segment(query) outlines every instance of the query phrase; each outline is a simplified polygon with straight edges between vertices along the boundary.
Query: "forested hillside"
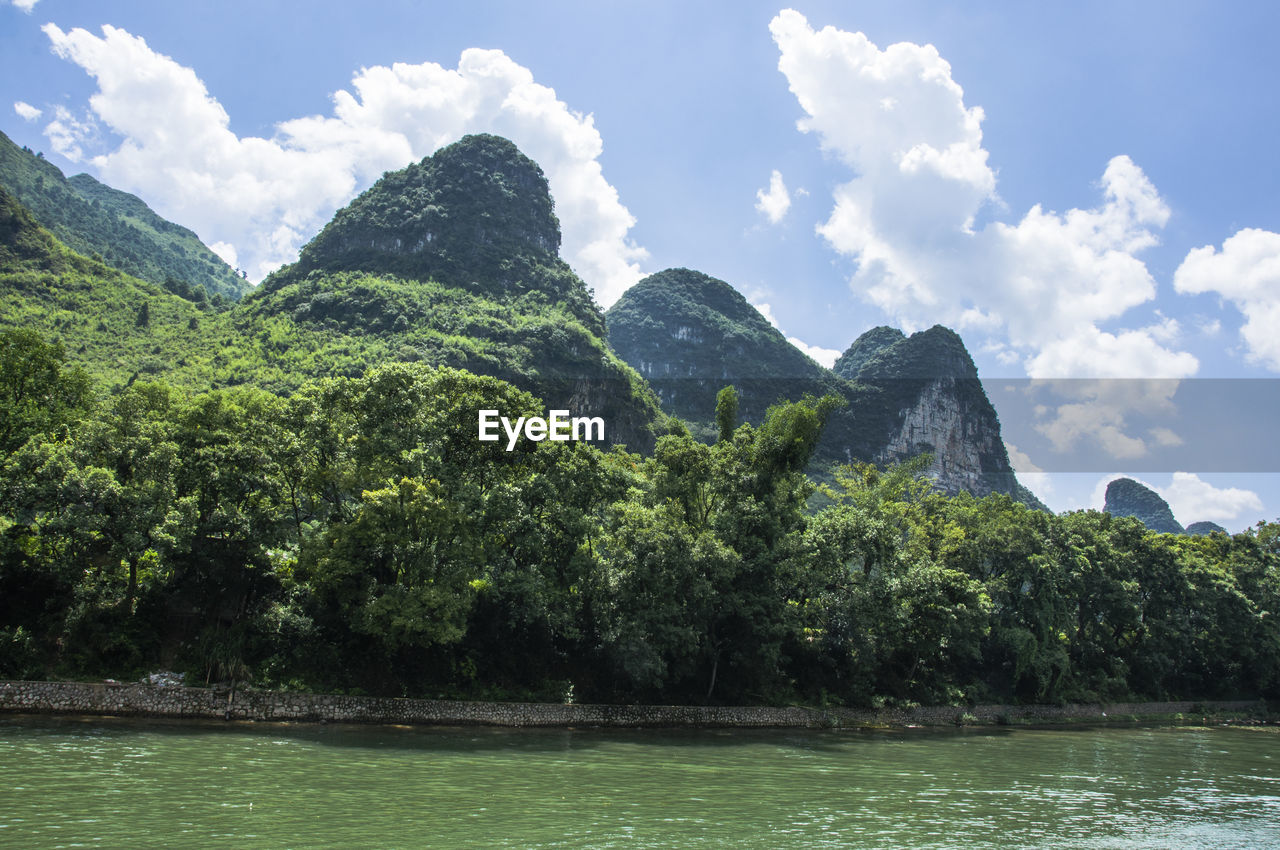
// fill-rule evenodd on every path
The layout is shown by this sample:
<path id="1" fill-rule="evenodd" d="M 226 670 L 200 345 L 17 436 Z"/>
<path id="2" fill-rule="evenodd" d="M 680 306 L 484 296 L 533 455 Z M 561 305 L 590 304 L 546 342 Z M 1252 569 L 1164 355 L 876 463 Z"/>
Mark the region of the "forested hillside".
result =
<path id="1" fill-rule="evenodd" d="M 176 299 L 168 287 L 158 287 L 80 257 L 77 274 L 68 279 L 45 262 L 12 267 L 13 285 L 0 290 L 0 327 L 35 327 L 62 342 L 70 357 L 112 388 L 149 376 L 194 389 L 248 385 L 286 393 L 314 376 L 358 376 L 374 365 L 393 361 L 448 365 L 508 380 L 554 406 L 588 410 L 611 423 L 606 439 L 649 450 L 665 418 L 646 383 L 606 346 L 602 317 L 581 280 L 558 258 L 559 230 L 541 169 L 504 139 L 472 136 L 405 170 L 388 174 L 338 215 L 303 252 L 301 262 L 270 276 L 259 291 L 233 306 L 195 295 Z M 334 245 L 363 241 L 362 216 L 373 215 L 383 226 L 395 210 L 403 228 L 431 226 L 433 238 L 403 234 L 417 249 L 367 249 L 335 255 Z M 66 247 L 42 237 L 59 256 L 75 256 Z M 515 236 L 495 228 L 495 222 L 513 228 Z M 23 228 L 39 227 L 28 212 Z M 440 220 L 420 214 L 423 205 Z M 479 239 L 483 249 L 464 250 Z"/>
<path id="2" fill-rule="evenodd" d="M 37 221 L 74 250 L 128 274 L 164 286 L 185 297 L 207 296 L 236 300 L 253 286 L 207 247 L 190 230 L 160 217 L 136 196 L 110 188 L 84 173 L 67 179 L 56 166 L 26 148 L 20 148 L 0 132 L 0 185 L 27 207 Z"/>

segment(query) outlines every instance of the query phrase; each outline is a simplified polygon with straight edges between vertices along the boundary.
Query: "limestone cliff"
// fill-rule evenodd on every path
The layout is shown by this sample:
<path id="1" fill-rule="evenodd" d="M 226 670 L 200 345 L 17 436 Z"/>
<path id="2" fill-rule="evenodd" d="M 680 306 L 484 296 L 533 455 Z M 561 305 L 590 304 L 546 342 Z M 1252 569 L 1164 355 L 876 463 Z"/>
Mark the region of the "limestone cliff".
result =
<path id="1" fill-rule="evenodd" d="M 1038 501 L 1019 488 L 1002 441 L 998 417 L 979 381 L 977 370 L 960 337 L 947 327 L 935 326 L 907 337 L 886 327 L 875 328 L 861 335 L 836 364 L 847 378 L 878 390 L 878 410 L 874 411 L 880 434 L 867 435 L 876 463 L 899 461 L 927 452 L 934 455 L 930 473 L 943 491 L 954 494 L 964 490 L 980 496 L 991 492 L 1006 492 L 1040 508 Z M 872 411 L 854 410 L 854 414 L 868 415 Z"/>

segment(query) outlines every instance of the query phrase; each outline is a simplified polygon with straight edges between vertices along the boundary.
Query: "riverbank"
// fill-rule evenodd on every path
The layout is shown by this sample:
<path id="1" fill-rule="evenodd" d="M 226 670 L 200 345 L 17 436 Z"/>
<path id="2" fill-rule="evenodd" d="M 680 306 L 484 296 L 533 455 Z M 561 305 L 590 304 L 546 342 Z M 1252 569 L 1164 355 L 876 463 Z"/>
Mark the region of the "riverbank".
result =
<path id="1" fill-rule="evenodd" d="M 294 693 L 223 688 L 160 687 L 144 684 L 0 681 L 0 712 L 209 719 L 236 721 L 286 721 L 459 726 L 666 728 L 840 728 L 981 725 L 1220 719 L 1262 723 L 1277 719 L 1264 701 L 1196 701 L 1104 704 L 935 706 L 874 710 L 841 708 L 672 706 L 473 702 Z"/>

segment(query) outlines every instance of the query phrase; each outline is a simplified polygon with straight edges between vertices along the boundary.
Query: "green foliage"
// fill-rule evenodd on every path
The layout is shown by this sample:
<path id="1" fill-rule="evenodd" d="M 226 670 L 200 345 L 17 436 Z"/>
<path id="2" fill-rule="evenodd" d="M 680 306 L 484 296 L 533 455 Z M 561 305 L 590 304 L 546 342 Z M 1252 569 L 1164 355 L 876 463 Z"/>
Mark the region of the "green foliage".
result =
<path id="1" fill-rule="evenodd" d="M 0 197 L 0 235 L 4 234 L 4 210 L 10 210 L 9 228 L 10 264 L 0 266 L 0 326 L 32 328 L 61 341 L 69 361 L 80 365 L 107 388 L 117 390 L 133 381 L 160 378 L 193 389 L 253 385 L 279 393 L 290 393 L 311 377 L 359 376 L 376 363 L 400 361 L 452 366 L 502 378 L 530 390 L 563 408 L 570 399 L 611 423 L 610 439 L 643 450 L 652 446 L 654 424 L 663 417 L 650 390 L 567 305 L 536 291 L 501 300 L 443 284 L 349 273 L 315 274 L 246 299 L 229 311 L 214 311 L 211 302 L 194 303 L 72 253 L 39 227 L 15 201 L 6 207 Z"/>
<path id="2" fill-rule="evenodd" d="M 549 698 L 572 687 L 576 699 L 681 702 L 1010 702 L 1271 696 L 1280 693 L 1280 523 L 1236 535 L 1178 536 L 1150 533 L 1137 520 L 1088 511 L 1055 516 L 1025 508 L 1004 495 L 944 497 L 923 478 L 929 457 L 881 470 L 865 464 L 842 468 L 824 488 L 827 506 L 814 514 L 805 508 L 815 488 L 803 472 L 841 400 L 834 397 L 777 405 L 757 425 L 740 424 L 711 446 L 674 426 L 648 458 L 580 443 L 520 442 L 514 450 L 476 439 L 476 410 L 494 407 L 510 417 L 542 413 L 541 401 L 503 381 L 449 368 L 392 362 L 360 376 L 310 380 L 285 397 L 247 386 L 195 393 L 142 380 L 71 417 L 55 392 L 33 395 L 32 426 L 0 467 L 0 675 L 136 675 L 161 664 L 185 669 L 196 679 L 382 693 Z M 29 335 L 13 335 L 12 361 L 47 359 L 53 385 L 65 374 L 53 346 Z"/>
<path id="3" fill-rule="evenodd" d="M 724 388 L 718 393 L 716 403 L 716 419 L 720 440 L 726 440 L 731 439 L 732 435 L 738 424 L 738 397 L 735 389 L 730 386 Z"/>
<path id="4" fill-rule="evenodd" d="M 268 290 L 316 271 L 357 271 L 421 281 L 432 280 L 500 300 L 535 292 L 560 304 L 595 335 L 604 337 L 604 323 L 584 284 L 559 257 L 560 231 L 545 177 L 538 165 L 521 153 L 512 142 L 494 135 L 471 135 L 400 171 L 389 172 L 346 207 L 302 250 L 298 263 L 273 275 L 263 285 Z"/>
<path id="5" fill-rule="evenodd" d="M 198 239 L 192 231 L 161 218 L 135 196 L 107 187 L 85 173 L 67 179 L 55 165 L 16 145 L 6 136 L 0 133 L 0 188 L 14 195 L 41 223 L 73 250 L 87 256 L 96 256 L 106 265 L 161 286 L 170 278 L 189 290 L 197 288 L 235 300 L 252 287 Z"/>
<path id="6" fill-rule="evenodd" d="M 66 355 L 61 343 L 47 343 L 41 335 L 30 329 L 0 331 L 0 453 L 10 454 L 33 435 L 72 423 L 92 408 L 90 377 L 80 368 L 65 366 Z"/>
<path id="7" fill-rule="evenodd" d="M 620 505 L 602 541 L 602 581 L 596 589 L 606 655 L 611 667 L 616 695 L 632 699 L 677 698 L 692 701 L 772 700 L 787 691 L 782 655 L 793 614 L 789 595 L 794 582 L 789 561 L 804 523 L 803 506 L 811 488 L 803 472 L 825 420 L 839 400 L 830 397 L 774 407 L 760 428 L 742 425 L 711 447 L 683 433 L 660 437 L 653 459 L 644 465 L 635 497 Z"/>

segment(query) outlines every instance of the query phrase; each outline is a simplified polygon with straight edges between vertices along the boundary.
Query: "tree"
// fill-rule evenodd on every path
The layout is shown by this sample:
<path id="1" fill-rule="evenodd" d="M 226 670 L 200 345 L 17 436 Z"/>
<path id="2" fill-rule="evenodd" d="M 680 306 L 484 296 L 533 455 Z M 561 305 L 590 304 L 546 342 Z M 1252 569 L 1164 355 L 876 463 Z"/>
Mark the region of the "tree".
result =
<path id="1" fill-rule="evenodd" d="M 67 367 L 65 352 L 61 342 L 48 342 L 38 332 L 28 329 L 0 331 L 0 453 L 9 454 L 23 444 L 30 436 L 72 423 L 89 412 L 93 405 L 91 379 L 81 367 Z"/>
<path id="2" fill-rule="evenodd" d="M 737 421 L 739 401 L 737 392 L 733 386 L 727 386 L 720 390 L 717 396 L 716 407 L 716 418 L 719 434 L 720 441 L 729 440 L 737 426 Z"/>

